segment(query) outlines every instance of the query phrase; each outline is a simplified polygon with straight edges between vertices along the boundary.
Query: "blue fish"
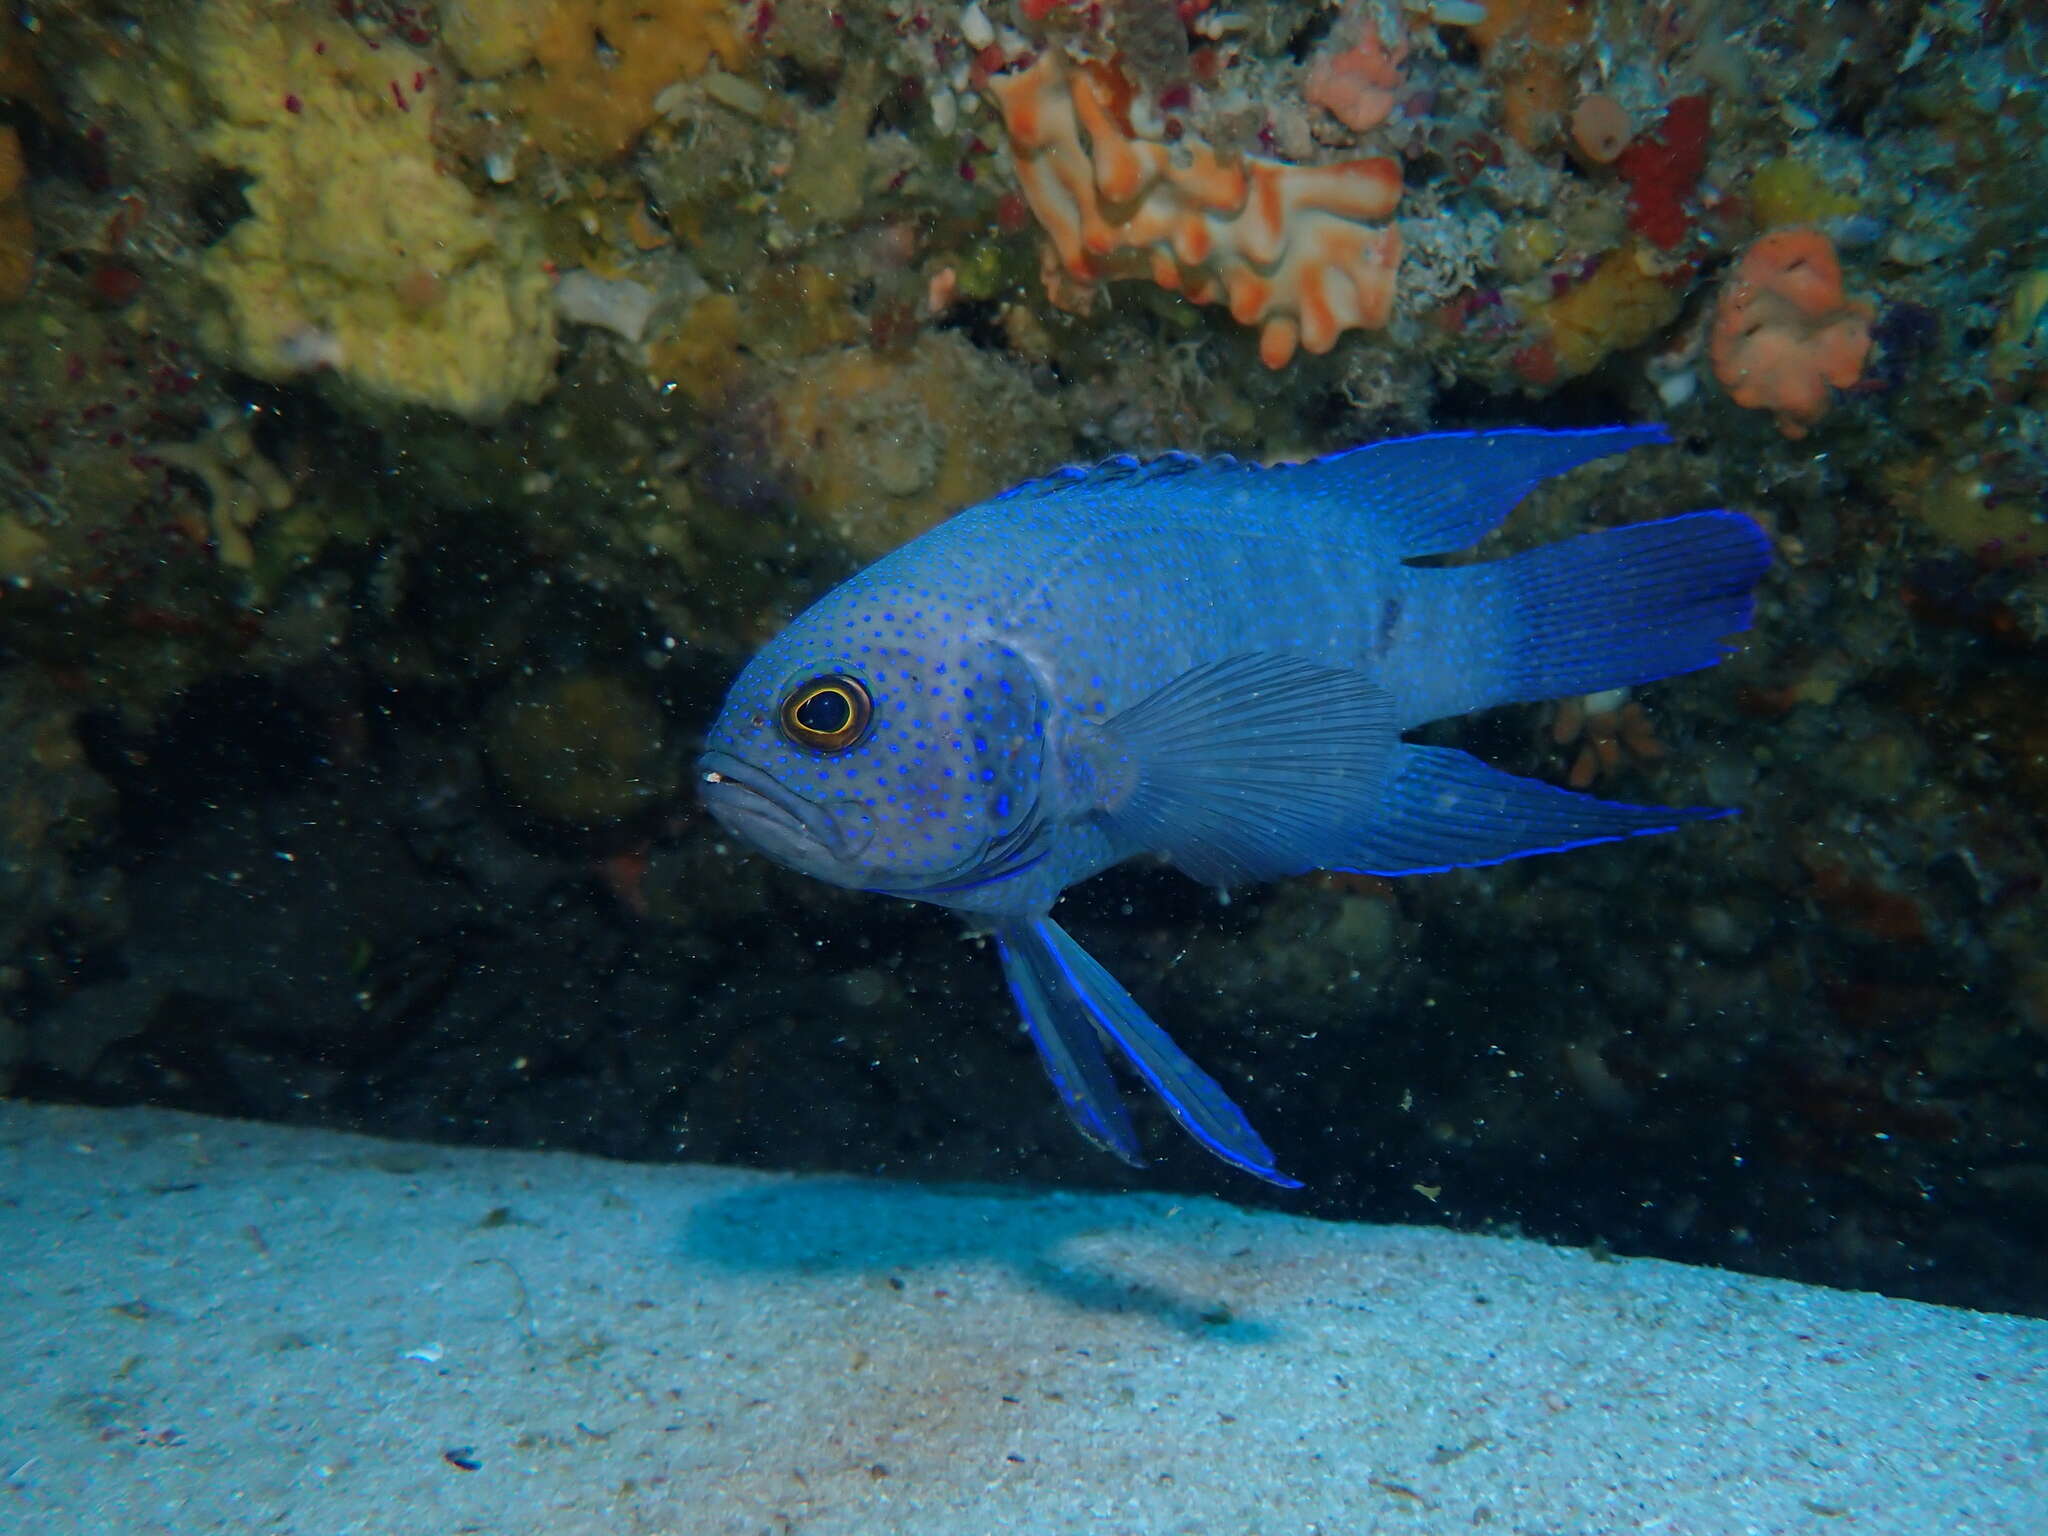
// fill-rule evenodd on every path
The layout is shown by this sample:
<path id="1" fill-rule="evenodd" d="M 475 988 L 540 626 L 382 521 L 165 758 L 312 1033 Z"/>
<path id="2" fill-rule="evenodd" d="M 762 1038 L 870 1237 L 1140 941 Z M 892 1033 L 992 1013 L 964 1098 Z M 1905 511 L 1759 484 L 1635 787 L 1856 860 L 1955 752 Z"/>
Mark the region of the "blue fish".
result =
<path id="1" fill-rule="evenodd" d="M 1280 467 L 1182 455 L 1063 469 L 962 512 L 836 587 L 754 656 L 733 685 L 699 763 L 701 797 L 722 827 L 783 863 L 830 883 L 942 905 L 993 931 L 1010 989 L 1060 1098 L 1084 1135 L 1136 1166 L 1139 1147 L 1105 1052 L 1117 1051 L 1195 1139 L 1226 1162 L 1279 1186 L 1296 1187 L 1234 1102 L 1049 914 L 1067 886 L 1145 852 L 1216 888 L 1324 869 L 1398 875 L 1478 865 L 1658 832 L 1727 811 L 1614 804 L 1507 774 L 1461 752 L 1403 741 L 1412 727 L 1496 705 L 1602 691 L 1714 665 L 1752 617 L 1752 589 L 1770 563 L 1766 536 L 1747 517 L 1713 510 L 1597 532 L 1486 564 L 1412 564 L 1473 545 L 1543 479 L 1668 436 L 1647 426 L 1581 431 L 1505 430 L 1396 439 Z"/>

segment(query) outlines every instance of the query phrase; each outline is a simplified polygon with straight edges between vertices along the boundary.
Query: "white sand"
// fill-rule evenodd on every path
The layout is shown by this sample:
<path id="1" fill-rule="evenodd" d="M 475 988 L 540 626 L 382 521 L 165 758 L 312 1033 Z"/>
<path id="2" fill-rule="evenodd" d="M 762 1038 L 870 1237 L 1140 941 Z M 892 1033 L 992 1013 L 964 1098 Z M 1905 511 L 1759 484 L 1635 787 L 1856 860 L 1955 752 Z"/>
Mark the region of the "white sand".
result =
<path id="1" fill-rule="evenodd" d="M 143 1111 L 102 1112 L 0 1104 L 0 1531 L 26 1536 L 120 1533 L 605 1533 L 1284 1533 L 1881 1533 L 2041 1536 L 2048 1523 L 2048 1324 L 1514 1242 L 1249 1214 L 1206 1200 L 995 1193 L 405 1145 Z"/>

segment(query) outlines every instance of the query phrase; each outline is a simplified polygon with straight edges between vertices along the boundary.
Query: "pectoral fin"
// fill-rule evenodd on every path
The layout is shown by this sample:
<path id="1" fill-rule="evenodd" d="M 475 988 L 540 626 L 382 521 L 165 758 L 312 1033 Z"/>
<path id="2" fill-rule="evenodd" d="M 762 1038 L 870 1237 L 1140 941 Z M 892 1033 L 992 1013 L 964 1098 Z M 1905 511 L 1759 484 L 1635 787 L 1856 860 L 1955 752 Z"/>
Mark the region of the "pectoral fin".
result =
<path id="1" fill-rule="evenodd" d="M 1163 854 L 1194 879 L 1218 886 L 1265 880 L 1322 867 L 1352 839 L 1377 796 L 1398 739 L 1391 695 L 1365 674 L 1274 652 L 1248 652 L 1191 669 L 1089 734 L 1081 750 L 1094 756 L 1089 771 L 1105 791 L 1099 813 L 1126 843 Z"/>
<path id="2" fill-rule="evenodd" d="M 1104 1059 L 1100 1041 L 1112 1042 L 1194 1138 L 1223 1160 L 1280 1187 L 1295 1188 L 1299 1183 L 1276 1170 L 1272 1153 L 1223 1089 L 1182 1052 L 1107 972 L 1049 917 L 1011 920 L 996 931 L 1006 975 L 1061 1099 L 1084 1134 L 1131 1163 L 1137 1163 L 1135 1139 Z"/>

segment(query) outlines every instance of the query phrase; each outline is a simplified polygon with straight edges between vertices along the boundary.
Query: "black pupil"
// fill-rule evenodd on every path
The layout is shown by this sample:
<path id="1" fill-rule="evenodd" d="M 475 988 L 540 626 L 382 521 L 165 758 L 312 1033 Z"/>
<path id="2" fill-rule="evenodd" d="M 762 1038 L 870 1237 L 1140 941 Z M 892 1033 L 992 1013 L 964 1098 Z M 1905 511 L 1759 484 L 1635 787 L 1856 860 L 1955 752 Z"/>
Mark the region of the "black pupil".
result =
<path id="1" fill-rule="evenodd" d="M 845 729 L 852 716 L 851 702 L 843 691 L 830 687 L 814 693 L 800 703 L 795 712 L 795 720 L 805 730 L 821 735 L 833 735 Z"/>

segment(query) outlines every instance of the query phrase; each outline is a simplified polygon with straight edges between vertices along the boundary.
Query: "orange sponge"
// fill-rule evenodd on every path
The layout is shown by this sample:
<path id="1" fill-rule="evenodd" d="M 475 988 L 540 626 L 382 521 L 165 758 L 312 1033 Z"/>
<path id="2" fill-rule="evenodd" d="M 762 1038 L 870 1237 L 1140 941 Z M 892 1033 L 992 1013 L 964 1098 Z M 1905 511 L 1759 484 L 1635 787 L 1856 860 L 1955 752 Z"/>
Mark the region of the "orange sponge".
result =
<path id="1" fill-rule="evenodd" d="M 1860 377 L 1871 346 L 1872 305 L 1844 296 L 1840 264 L 1826 235 L 1807 227 L 1775 230 L 1755 240 L 1722 289 L 1714 316 L 1710 349 L 1713 372 L 1739 406 L 1773 411 L 1781 431 L 1789 438 L 1803 438 L 1831 405 L 1831 389 L 1849 388 Z"/>
<path id="2" fill-rule="evenodd" d="M 1357 41 L 1342 51 L 1322 55 L 1311 67 L 1303 93 L 1310 104 L 1321 107 L 1349 128 L 1361 132 L 1377 127 L 1390 116 L 1405 80 L 1404 67 L 1408 51 L 1404 40 L 1389 47 L 1374 23 L 1368 18 Z"/>
<path id="3" fill-rule="evenodd" d="M 988 82 L 1007 127 L 1012 158 L 1025 199 L 1050 241 L 1043 268 L 1049 299 L 1060 307 L 1085 312 L 1106 280 L 1144 277 L 1199 304 L 1223 303 L 1238 323 L 1259 328 L 1261 360 L 1280 369 L 1298 352 L 1327 353 L 1346 330 L 1385 328 L 1392 313 L 1402 237 L 1390 218 L 1403 191 L 1399 166 L 1386 156 L 1304 167 L 1252 155 L 1229 159 L 1190 135 L 1171 145 L 1137 136 L 1120 110 L 1124 94 L 1111 65 L 1070 69 L 1055 49 L 1027 68 L 995 76 Z"/>
<path id="4" fill-rule="evenodd" d="M 655 98 L 670 83 L 699 76 L 715 59 L 731 72 L 743 68 L 749 51 L 738 0 L 450 0 L 440 7 L 444 40 L 467 76 L 504 82 L 503 91 L 535 143 L 565 161 L 595 165 L 621 156 L 656 119 Z"/>
<path id="5" fill-rule="evenodd" d="M 19 137 L 12 126 L 0 126 L 0 303 L 12 303 L 25 296 L 31 284 L 35 267 L 34 232 L 22 193 L 27 174 Z"/>

